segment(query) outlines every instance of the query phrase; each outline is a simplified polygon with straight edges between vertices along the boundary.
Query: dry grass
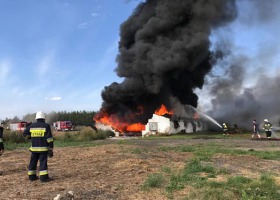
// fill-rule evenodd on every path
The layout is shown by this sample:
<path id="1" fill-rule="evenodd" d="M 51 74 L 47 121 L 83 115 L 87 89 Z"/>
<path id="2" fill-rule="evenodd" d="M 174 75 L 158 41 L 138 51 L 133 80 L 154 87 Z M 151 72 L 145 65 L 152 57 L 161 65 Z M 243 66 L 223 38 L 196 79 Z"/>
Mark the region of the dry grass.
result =
<path id="1" fill-rule="evenodd" d="M 55 148 L 54 157 L 49 160 L 49 173 L 55 180 L 52 182 L 45 184 L 38 182 L 29 182 L 27 178 L 27 168 L 30 154 L 28 149 L 19 149 L 11 151 L 6 151 L 4 155 L 0 158 L 0 176 L 1 188 L 0 199 L 52 199 L 58 194 L 65 195 L 69 191 L 73 191 L 76 199 L 116 199 L 124 200 L 131 199 L 136 200 L 172 199 L 182 199 L 190 194 L 195 195 L 196 191 L 193 186 L 186 186 L 179 190 L 175 190 L 171 197 L 166 192 L 165 187 L 154 188 L 149 190 L 143 190 L 142 187 L 149 175 L 157 173 L 163 174 L 166 182 L 172 174 L 178 174 L 183 170 L 187 163 L 191 161 L 194 156 L 194 152 L 180 152 L 171 150 L 165 151 L 160 150 L 161 147 L 173 147 L 185 145 L 206 146 L 210 144 L 221 145 L 230 149 L 243 148 L 261 148 L 261 144 L 255 141 L 247 140 L 182 140 L 148 140 L 137 139 L 128 141 L 106 140 L 93 147 L 63 147 Z M 220 153 L 213 155 L 212 160 L 205 163 L 210 164 L 217 170 L 222 169 L 226 169 L 228 173 L 220 174 L 215 177 L 208 177 L 210 181 L 225 183 L 229 177 L 242 176 L 253 179 L 258 178 L 265 172 L 273 172 L 276 179 L 276 184 L 280 183 L 280 160 L 266 160 L 249 155 L 231 155 Z M 279 150 L 278 143 L 269 141 L 265 141 L 262 148 L 274 148 L 274 150 Z M 199 192 L 196 197 L 199 199 Z"/>

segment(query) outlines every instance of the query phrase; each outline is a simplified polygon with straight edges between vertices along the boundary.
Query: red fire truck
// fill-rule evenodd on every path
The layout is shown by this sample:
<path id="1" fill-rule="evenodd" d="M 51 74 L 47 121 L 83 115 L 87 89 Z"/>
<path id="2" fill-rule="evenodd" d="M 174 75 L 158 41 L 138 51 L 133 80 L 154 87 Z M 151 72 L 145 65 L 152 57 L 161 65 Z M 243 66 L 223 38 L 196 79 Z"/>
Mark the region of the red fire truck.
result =
<path id="1" fill-rule="evenodd" d="M 53 123 L 53 128 L 54 126 L 55 131 L 67 131 L 72 130 L 73 126 L 72 127 L 72 122 L 70 121 L 58 121 Z"/>
<path id="2" fill-rule="evenodd" d="M 10 123 L 10 127 L 9 125 L 10 130 L 15 131 L 24 131 L 26 128 L 27 127 L 31 124 L 31 122 L 27 122 L 23 121 L 22 122 L 18 122 Z"/>

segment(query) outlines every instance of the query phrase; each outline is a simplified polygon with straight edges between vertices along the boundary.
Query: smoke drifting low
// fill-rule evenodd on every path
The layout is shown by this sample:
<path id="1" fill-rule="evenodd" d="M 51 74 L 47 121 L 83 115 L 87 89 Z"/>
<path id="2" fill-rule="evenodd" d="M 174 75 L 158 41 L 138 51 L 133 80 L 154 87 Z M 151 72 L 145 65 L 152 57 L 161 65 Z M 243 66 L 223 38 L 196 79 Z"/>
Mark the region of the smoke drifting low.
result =
<path id="1" fill-rule="evenodd" d="M 215 62 L 215 55 L 209 50 L 210 46 L 210 42 L 209 37 L 212 30 L 221 27 L 234 20 L 237 15 L 235 0 L 199 0 L 195 1 L 191 0 L 148 0 L 140 4 L 131 16 L 121 25 L 119 47 L 119 54 L 117 58 L 118 65 L 116 71 L 119 76 L 125 78 L 122 83 L 113 83 L 102 91 L 103 104 L 101 110 L 122 120 L 129 123 L 142 122 L 146 123 L 157 108 L 164 104 L 170 109 L 174 109 L 175 101 L 181 105 L 190 105 L 197 108 L 198 97 L 194 92 L 194 88 L 202 88 L 205 76 L 211 69 Z M 130 118 L 131 114 L 142 112 L 134 118 Z"/>
<path id="2" fill-rule="evenodd" d="M 279 105 L 280 99 L 279 91 L 280 85 L 279 62 L 280 42 L 276 36 L 280 34 L 280 30 L 278 27 L 280 16 L 277 9 L 280 7 L 280 2 L 276 0 L 265 1 L 259 0 L 251 1 L 250 0 L 237 1 L 240 13 L 237 20 L 241 31 L 237 34 L 243 34 L 247 32 L 251 29 L 259 31 L 249 36 L 256 39 L 252 41 L 256 44 L 253 51 L 248 47 L 245 52 L 239 47 L 232 43 L 233 37 L 231 32 L 225 33 L 219 38 L 215 48 L 224 52 L 223 58 L 217 64 L 213 70 L 220 71 L 219 77 L 209 77 L 207 82 L 204 86 L 203 90 L 207 93 L 208 98 L 211 99 L 210 105 L 211 109 L 206 113 L 221 122 L 228 122 L 232 127 L 234 123 L 242 127 L 251 129 L 253 119 L 256 119 L 261 125 L 264 119 L 270 120 L 274 126 L 279 126 L 280 120 L 280 109 Z M 206 111 L 206 106 L 203 107 Z"/>
<path id="3" fill-rule="evenodd" d="M 230 77 L 217 79 L 208 86 L 210 93 L 213 97 L 211 103 L 213 108 L 207 113 L 211 116 L 213 116 L 221 122 L 228 122 L 230 125 L 237 124 L 242 127 L 246 128 L 250 128 L 253 119 L 257 119 L 260 124 L 266 118 L 270 120 L 274 125 L 279 126 L 280 120 L 280 110 L 279 106 L 280 98 L 279 92 L 280 84 L 280 75 L 279 73 L 274 76 L 268 75 L 267 73 L 263 74 L 256 73 L 257 80 L 255 85 L 248 87 L 244 86 L 244 77 L 246 73 L 243 67 L 244 62 L 239 65 L 232 65 L 229 70 Z"/>

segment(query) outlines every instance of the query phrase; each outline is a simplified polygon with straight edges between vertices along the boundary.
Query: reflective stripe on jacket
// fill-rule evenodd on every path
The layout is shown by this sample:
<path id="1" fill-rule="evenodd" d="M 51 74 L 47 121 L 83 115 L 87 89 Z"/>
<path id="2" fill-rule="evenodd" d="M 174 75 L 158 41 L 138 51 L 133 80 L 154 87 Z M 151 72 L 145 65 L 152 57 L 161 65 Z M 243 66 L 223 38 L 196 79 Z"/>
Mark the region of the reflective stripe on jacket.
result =
<path id="1" fill-rule="evenodd" d="M 266 131 L 271 131 L 272 125 L 270 122 L 266 122 L 263 126 L 263 129 Z"/>
<path id="2" fill-rule="evenodd" d="M 223 124 L 223 130 L 225 131 L 229 130 L 228 129 L 226 124 Z"/>

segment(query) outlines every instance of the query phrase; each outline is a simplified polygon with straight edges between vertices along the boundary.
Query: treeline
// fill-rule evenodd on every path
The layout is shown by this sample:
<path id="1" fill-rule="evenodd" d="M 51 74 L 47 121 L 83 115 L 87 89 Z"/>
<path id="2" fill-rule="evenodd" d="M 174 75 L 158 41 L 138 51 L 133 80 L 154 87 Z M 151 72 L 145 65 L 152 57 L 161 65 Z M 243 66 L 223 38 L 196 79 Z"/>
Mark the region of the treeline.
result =
<path id="1" fill-rule="evenodd" d="M 68 112 L 64 111 L 54 112 L 54 111 L 50 113 L 45 113 L 47 114 L 46 118 L 46 122 L 52 124 L 53 122 L 60 121 L 71 121 L 73 125 L 91 125 L 95 122 L 93 122 L 93 118 L 96 113 L 95 111 L 76 111 Z M 27 114 L 22 117 L 22 119 L 18 118 L 20 117 L 15 117 L 11 119 L 6 118 L 6 119 L 2 121 L 6 124 L 7 124 L 15 122 L 25 121 L 30 122 L 34 122 L 35 120 L 36 113 L 30 113 L 32 114 Z"/>
<path id="2" fill-rule="evenodd" d="M 73 125 L 88 125 L 93 124 L 93 118 L 96 113 L 95 111 L 78 111 L 68 112 L 64 111 L 62 112 L 54 112 L 50 113 L 49 119 L 50 121 L 48 122 L 52 123 L 56 121 L 71 121 Z"/>

